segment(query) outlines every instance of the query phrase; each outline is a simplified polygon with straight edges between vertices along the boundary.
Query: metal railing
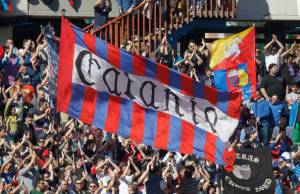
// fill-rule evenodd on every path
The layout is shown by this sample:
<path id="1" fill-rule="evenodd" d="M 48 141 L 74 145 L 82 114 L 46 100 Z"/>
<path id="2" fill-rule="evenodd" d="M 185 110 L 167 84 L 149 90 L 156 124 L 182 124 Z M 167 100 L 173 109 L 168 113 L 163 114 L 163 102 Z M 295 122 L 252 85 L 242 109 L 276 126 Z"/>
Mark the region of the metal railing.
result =
<path id="1" fill-rule="evenodd" d="M 166 0 L 149 0 L 143 2 L 134 8 L 131 12 L 127 12 L 117 17 L 95 30 L 93 24 L 91 24 L 83 29 L 93 34 L 118 47 L 125 46 L 126 42 L 131 41 L 134 46 L 137 53 L 134 54 L 140 54 L 142 50 L 146 49 L 150 57 L 153 51 L 162 40 L 163 36 L 169 31 L 178 29 L 183 25 L 189 23 L 192 19 L 201 18 L 221 18 L 225 19 L 234 18 L 236 15 L 236 0 L 178 0 L 176 4 L 172 4 L 172 1 Z"/>

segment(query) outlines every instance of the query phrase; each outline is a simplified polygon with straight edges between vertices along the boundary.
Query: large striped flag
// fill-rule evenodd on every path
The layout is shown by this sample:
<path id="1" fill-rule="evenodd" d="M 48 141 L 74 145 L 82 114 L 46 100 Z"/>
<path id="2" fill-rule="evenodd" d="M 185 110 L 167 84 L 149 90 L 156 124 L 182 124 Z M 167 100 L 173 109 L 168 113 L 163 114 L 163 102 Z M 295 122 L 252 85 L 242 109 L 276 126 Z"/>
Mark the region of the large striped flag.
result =
<path id="1" fill-rule="evenodd" d="M 57 110 L 68 114 L 75 118 L 111 133 L 115 133 L 121 136 L 130 138 L 134 141 L 158 148 L 189 154 L 194 154 L 222 165 L 232 165 L 235 157 L 235 152 L 226 150 L 225 143 L 233 133 L 238 123 L 239 117 L 239 107 L 241 99 L 241 93 L 221 92 L 209 87 L 207 87 L 176 71 L 139 56 L 135 56 L 82 31 L 62 17 L 58 79 Z"/>
<path id="2" fill-rule="evenodd" d="M 238 90 L 242 91 L 243 95 L 243 99 L 249 99 L 256 96 L 256 76 L 255 53 L 255 28 L 251 27 L 244 31 L 233 35 L 226 38 L 215 41 L 212 45 L 212 50 L 211 48 L 212 55 L 210 63 L 210 67 L 214 72 L 215 86 L 219 89 L 225 91 L 229 91 Z"/>
<path id="3" fill-rule="evenodd" d="M 10 0 L 1 0 L 1 2 L 2 6 L 5 11 L 12 11 L 12 7 L 9 1 Z"/>

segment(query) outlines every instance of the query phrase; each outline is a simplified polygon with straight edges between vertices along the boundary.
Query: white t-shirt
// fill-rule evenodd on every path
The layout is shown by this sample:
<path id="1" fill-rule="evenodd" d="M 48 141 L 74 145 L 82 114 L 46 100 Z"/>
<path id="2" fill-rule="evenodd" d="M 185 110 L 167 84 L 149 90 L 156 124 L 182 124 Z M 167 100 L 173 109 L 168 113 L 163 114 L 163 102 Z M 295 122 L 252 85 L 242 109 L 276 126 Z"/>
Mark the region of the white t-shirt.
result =
<path id="1" fill-rule="evenodd" d="M 265 56 L 265 62 L 267 71 L 269 71 L 269 67 L 271 63 L 272 64 L 273 63 L 278 65 L 278 69 L 279 68 L 280 60 L 279 60 L 280 58 L 278 53 L 274 55 L 271 55 Z"/>
<path id="2" fill-rule="evenodd" d="M 287 101 L 288 100 L 292 100 L 294 103 L 297 99 L 298 101 L 298 94 L 292 92 L 290 93 L 286 96 Z"/>
<path id="3" fill-rule="evenodd" d="M 120 183 L 119 188 L 119 192 L 123 194 L 129 194 L 128 188 L 128 184 L 127 184 L 125 180 L 124 182 L 124 178 L 120 178 L 119 181 Z"/>
<path id="4" fill-rule="evenodd" d="M 275 126 L 273 130 L 272 137 L 273 138 L 275 139 L 279 133 L 280 128 L 278 127 L 280 126 Z M 286 136 L 290 138 L 291 140 L 292 138 L 293 129 L 290 127 L 286 127 Z"/>
<path id="5" fill-rule="evenodd" d="M 97 176 L 98 180 L 98 182 L 102 182 L 102 186 L 108 186 L 108 184 L 111 178 L 111 177 L 106 175 L 98 178 Z M 101 192 L 101 194 L 109 194 L 112 192 L 108 192 L 106 188 L 104 188 Z"/>

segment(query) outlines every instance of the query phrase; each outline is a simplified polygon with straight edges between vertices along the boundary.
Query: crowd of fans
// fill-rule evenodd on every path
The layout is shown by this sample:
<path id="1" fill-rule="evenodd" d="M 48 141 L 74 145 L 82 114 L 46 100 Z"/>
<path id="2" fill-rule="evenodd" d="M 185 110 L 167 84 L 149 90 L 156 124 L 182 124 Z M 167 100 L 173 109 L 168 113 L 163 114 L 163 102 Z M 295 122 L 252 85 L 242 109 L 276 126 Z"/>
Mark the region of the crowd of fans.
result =
<path id="1" fill-rule="evenodd" d="M 170 193 L 193 194 L 213 194 L 222 192 L 219 173 L 222 167 L 193 155 L 183 155 L 179 153 L 156 149 L 150 146 L 135 143 L 129 139 L 121 137 L 87 125 L 64 114 L 56 113 L 50 102 L 48 89 L 49 73 L 49 66 L 46 51 L 46 39 L 39 37 L 37 41 L 29 40 L 23 40 L 23 47 L 18 49 L 14 45 L 13 39 L 8 39 L 3 47 L 0 48 L 0 193 L 11 194 L 15 193 L 32 194 L 47 193 L 64 194 L 68 193 L 77 194 L 109 194 L 144 193 L 151 194 Z M 257 80 L 257 98 L 243 101 L 240 108 L 241 112 L 240 122 L 231 140 L 236 149 L 242 148 L 257 148 L 264 145 L 269 146 L 273 160 L 273 170 L 276 183 L 276 193 L 290 193 L 299 188 L 300 172 L 300 155 L 297 145 L 300 140 L 299 125 L 298 121 L 294 127 L 289 126 L 290 109 L 299 98 L 300 72 L 300 49 L 295 42 L 286 49 L 274 34 L 263 50 L 255 49 Z M 209 68 L 210 50 L 209 46 L 203 38 L 200 44 L 193 40 L 189 41 L 188 47 L 182 56 L 173 49 L 168 42 L 165 36 L 154 53 L 155 61 L 177 70 L 208 86 L 215 87 L 213 76 L 213 71 Z M 103 13 L 104 20 L 108 20 L 108 14 L 111 8 L 111 1 L 98 0 L 96 4 Z M 137 53 L 133 42 L 125 42 L 122 48 L 149 58 L 147 48 L 142 48 L 141 53 Z M 132 9 L 132 4 L 120 6 L 120 13 Z M 102 25 L 103 21 L 98 20 L 95 25 Z"/>
<path id="2" fill-rule="evenodd" d="M 168 193 L 215 193 L 220 191 L 218 185 L 220 181 L 217 175 L 219 169 L 213 163 L 191 155 L 184 155 L 163 150 L 158 150 L 146 145 L 137 145 L 129 139 L 117 136 L 84 124 L 77 120 L 72 119 L 68 115 L 56 113 L 50 102 L 48 85 L 49 77 L 49 66 L 46 51 L 46 39 L 39 37 L 38 41 L 24 40 L 22 48 L 16 48 L 12 39 L 8 39 L 5 44 L 0 50 L 0 107 L 0 193 L 88 193 L 147 193 L 151 194 Z"/>

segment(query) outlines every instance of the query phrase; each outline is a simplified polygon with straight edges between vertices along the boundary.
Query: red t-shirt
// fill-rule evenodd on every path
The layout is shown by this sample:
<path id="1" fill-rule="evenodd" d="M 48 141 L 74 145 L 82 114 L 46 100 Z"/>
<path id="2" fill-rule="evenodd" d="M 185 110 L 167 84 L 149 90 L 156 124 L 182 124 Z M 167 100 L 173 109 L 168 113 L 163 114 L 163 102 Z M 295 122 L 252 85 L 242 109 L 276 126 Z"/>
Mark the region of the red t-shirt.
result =
<path id="1" fill-rule="evenodd" d="M 0 47 L 0 60 L 4 57 L 5 51 L 3 47 L 1 45 Z"/>
<path id="2" fill-rule="evenodd" d="M 33 86 L 31 85 L 27 85 L 29 84 L 25 85 L 22 87 L 22 91 L 24 94 L 25 102 L 30 103 L 31 103 L 32 99 L 33 99 L 33 95 L 35 92 L 35 90 Z"/>

